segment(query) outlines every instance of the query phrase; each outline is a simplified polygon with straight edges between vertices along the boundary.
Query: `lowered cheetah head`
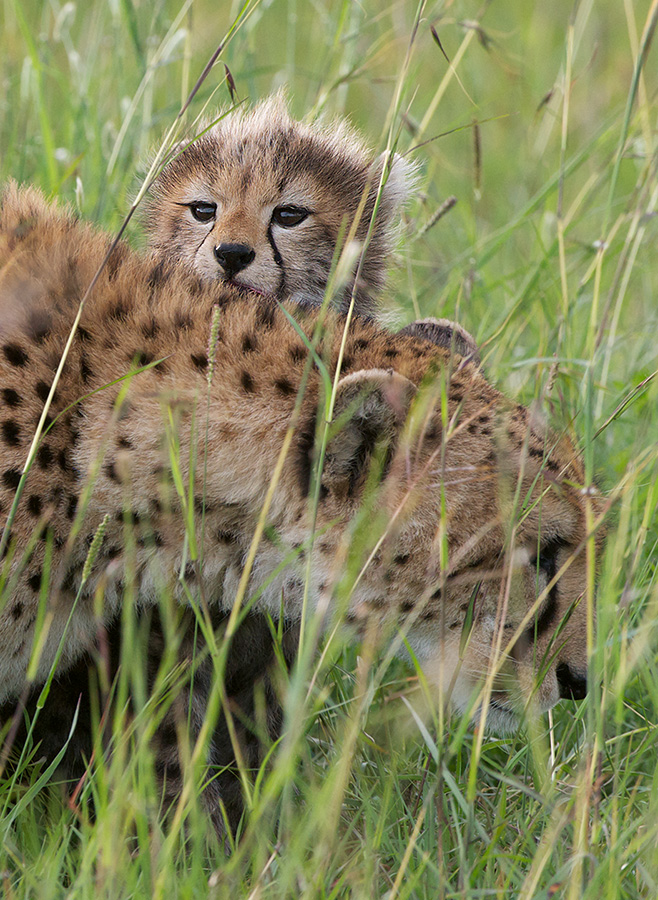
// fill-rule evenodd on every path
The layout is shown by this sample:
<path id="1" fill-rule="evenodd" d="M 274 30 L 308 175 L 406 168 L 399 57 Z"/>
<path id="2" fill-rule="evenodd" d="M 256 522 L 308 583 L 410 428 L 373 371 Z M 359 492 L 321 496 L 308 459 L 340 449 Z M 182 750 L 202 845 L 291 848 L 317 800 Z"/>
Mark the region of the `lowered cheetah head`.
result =
<path id="1" fill-rule="evenodd" d="M 328 529 L 313 549 L 313 595 L 323 615 L 345 615 L 362 633 L 373 627 L 412 651 L 439 697 L 502 733 L 517 727 L 521 708 L 545 712 L 561 698 L 583 698 L 587 683 L 587 535 L 583 473 L 571 443 L 540 428 L 524 407 L 503 403 L 474 368 L 468 366 L 452 375 L 448 390 L 449 424 L 442 423 L 440 403 L 428 403 L 428 391 L 414 379 L 386 369 L 358 370 L 344 377 L 338 387 L 335 420 L 343 424 L 328 442 L 319 489 L 318 530 Z M 307 522 L 289 534 L 290 543 L 303 541 Z M 302 444 L 298 464 L 302 472 L 306 460 Z M 373 487 L 373 472 L 382 477 L 378 488 Z M 343 520 L 346 528 L 331 528 L 330 523 Z M 288 584 L 292 609 L 296 587 Z"/>
<path id="2" fill-rule="evenodd" d="M 317 305 L 322 302 L 337 248 L 341 251 L 349 237 L 357 252 L 368 232 L 383 168 L 383 159 L 374 159 L 354 132 L 342 120 L 326 126 L 304 124 L 291 118 L 280 94 L 247 111 L 232 112 L 188 145 L 164 169 L 153 186 L 147 201 L 146 225 L 152 248 L 171 263 L 186 262 L 205 280 L 217 279 L 265 297 Z M 370 313 L 385 276 L 386 262 L 399 209 L 406 199 L 413 170 L 410 164 L 395 156 L 381 195 L 374 227 L 357 283 L 355 306 L 358 314 Z M 359 253 L 354 251 L 351 266 L 334 302 L 345 310 L 352 295 Z"/>

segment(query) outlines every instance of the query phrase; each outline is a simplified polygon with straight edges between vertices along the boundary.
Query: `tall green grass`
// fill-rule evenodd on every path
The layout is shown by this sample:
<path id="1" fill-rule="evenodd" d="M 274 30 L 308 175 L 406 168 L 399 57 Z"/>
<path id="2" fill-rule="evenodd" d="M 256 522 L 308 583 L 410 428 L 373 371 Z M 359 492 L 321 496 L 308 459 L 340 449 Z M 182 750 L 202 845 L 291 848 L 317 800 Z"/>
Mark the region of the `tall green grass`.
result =
<path id="1" fill-rule="evenodd" d="M 651 0 L 442 2 L 436 3 L 276 0 L 248 3 L 109 2 L 69 3 L 4 0 L 0 14 L 0 177 L 36 183 L 109 229 L 118 229 L 140 184 L 139 168 L 170 127 L 212 52 L 237 21 L 217 64 L 199 90 L 185 120 L 229 102 L 225 65 L 241 99 L 256 99 L 286 84 L 293 113 L 346 114 L 381 149 L 390 135 L 421 164 L 420 193 L 409 209 L 386 302 L 390 320 L 405 322 L 425 314 L 457 318 L 479 339 L 488 376 L 504 390 L 574 433 L 583 449 L 588 475 L 612 500 L 607 550 L 597 587 L 598 625 L 591 663 L 593 689 L 585 703 L 561 703 L 541 734 L 482 740 L 460 721 L 418 723 L 398 696 L 413 675 L 398 662 L 382 673 L 362 654 L 330 644 L 311 687 L 299 677 L 286 687 L 293 727 L 254 787 L 245 838 L 229 857 L 216 845 L 195 802 L 199 772 L 187 803 L 188 825 L 162 828 L 147 739 L 156 721 L 147 701 L 129 726 L 117 712 L 111 756 L 99 751 L 94 772 L 71 804 L 38 766 L 27 766 L 24 781 L 0 780 L 0 880 L 7 898 L 48 897 L 449 898 L 615 898 L 658 897 L 658 676 L 656 667 L 658 414 L 656 381 L 658 195 L 656 143 L 658 72 L 650 42 L 658 11 Z M 138 658 L 141 633 L 127 627 L 126 660 Z M 119 692 L 140 683 L 139 665 L 126 671 Z M 436 213 L 451 195 L 459 202 L 441 218 Z M 139 246 L 139 227 L 131 225 L 130 238 Z"/>

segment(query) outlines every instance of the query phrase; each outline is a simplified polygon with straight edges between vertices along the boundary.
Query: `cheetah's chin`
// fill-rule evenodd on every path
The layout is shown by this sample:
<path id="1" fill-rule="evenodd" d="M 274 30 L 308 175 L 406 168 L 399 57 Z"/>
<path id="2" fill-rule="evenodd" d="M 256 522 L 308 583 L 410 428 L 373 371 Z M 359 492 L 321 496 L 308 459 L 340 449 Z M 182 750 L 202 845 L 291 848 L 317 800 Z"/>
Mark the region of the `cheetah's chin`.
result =
<path id="1" fill-rule="evenodd" d="M 514 711 L 500 704 L 495 701 L 491 701 L 487 712 L 486 723 L 486 727 L 487 731 L 502 736 L 510 735 L 517 731 L 520 725 L 520 718 Z M 476 721 L 480 721 L 480 714 L 477 715 Z"/>

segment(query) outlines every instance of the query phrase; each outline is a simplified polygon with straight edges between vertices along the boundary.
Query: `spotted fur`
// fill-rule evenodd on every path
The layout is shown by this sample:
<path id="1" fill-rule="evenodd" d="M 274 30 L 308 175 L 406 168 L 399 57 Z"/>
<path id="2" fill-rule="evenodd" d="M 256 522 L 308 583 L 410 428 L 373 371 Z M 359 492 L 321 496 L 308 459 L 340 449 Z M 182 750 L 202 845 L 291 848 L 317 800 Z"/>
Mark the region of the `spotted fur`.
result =
<path id="1" fill-rule="evenodd" d="M 184 604 L 179 581 L 185 533 L 182 499 L 172 478 L 170 448 L 174 441 L 187 499 L 192 459 L 199 460 L 192 492 L 206 515 L 194 520 L 204 568 L 189 573 L 189 584 L 221 617 L 231 608 L 242 566 L 289 426 L 299 416 L 268 515 L 268 538 L 259 543 L 248 592 L 261 591 L 255 608 L 275 618 L 298 622 L 303 602 L 304 552 L 308 552 L 318 409 L 323 409 L 322 376 L 288 317 L 293 315 L 310 340 L 321 314 L 286 304 L 282 307 L 214 282 L 200 287 L 186 270 L 160 271 L 122 246 L 102 273 L 80 320 L 14 520 L 4 571 L 6 578 L 0 621 L 0 700 L 9 701 L 24 692 L 42 591 L 48 599 L 36 682 L 44 680 L 61 646 L 58 673 L 72 669 L 93 645 L 100 626 L 111 628 L 121 608 L 128 573 L 133 571 L 141 606 L 154 606 L 164 590 Z M 486 714 L 490 726 L 513 728 L 519 703 L 531 701 L 546 710 L 562 696 L 582 696 L 586 682 L 586 587 L 584 476 L 572 446 L 535 423 L 527 410 L 506 400 L 473 365 L 463 365 L 444 348 L 408 334 L 391 335 L 361 317 L 350 325 L 337 392 L 335 419 L 343 426 L 330 437 L 321 479 L 309 594 L 311 608 L 331 622 L 343 592 L 346 556 L 373 464 L 383 475 L 371 520 L 378 542 L 370 547 L 343 614 L 358 626 L 369 622 L 389 636 L 401 627 L 434 688 L 448 692 L 456 706 L 464 710 L 492 660 L 492 645 L 516 637 L 502 659 Z M 6 520 L 31 440 L 81 298 L 108 249 L 108 239 L 32 192 L 10 186 L 4 193 L 0 225 L 0 503 Z M 344 322 L 330 312 L 318 350 L 331 374 L 336 370 Z M 92 539 L 103 521 L 106 531 L 96 560 L 80 592 L 83 568 Z M 210 321 L 219 309 L 212 382 L 208 385 Z M 48 584 L 44 580 L 46 554 L 52 554 Z M 151 366 L 122 382 L 116 381 L 140 366 Z M 125 547 L 127 521 L 136 539 Z M 79 592 L 70 628 L 65 626 Z M 288 556 L 297 560 L 278 570 Z"/>

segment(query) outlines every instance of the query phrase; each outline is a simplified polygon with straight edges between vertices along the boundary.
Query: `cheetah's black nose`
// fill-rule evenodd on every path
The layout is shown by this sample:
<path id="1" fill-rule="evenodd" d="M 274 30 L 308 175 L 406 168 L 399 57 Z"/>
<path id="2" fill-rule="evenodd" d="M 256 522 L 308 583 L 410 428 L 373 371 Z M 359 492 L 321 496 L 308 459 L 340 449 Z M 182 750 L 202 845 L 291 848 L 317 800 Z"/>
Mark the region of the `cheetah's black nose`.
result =
<path id="1" fill-rule="evenodd" d="M 228 278 L 231 278 L 251 263 L 255 257 L 255 252 L 252 248 L 245 244 L 237 243 L 222 243 L 215 247 L 214 252 L 216 258 L 219 264 L 224 270 Z"/>
<path id="2" fill-rule="evenodd" d="M 559 687 L 560 697 L 569 699 L 580 700 L 586 696 L 587 690 L 587 682 L 586 675 L 578 672 L 573 669 L 567 664 L 563 662 L 557 665 L 556 674 Z"/>

